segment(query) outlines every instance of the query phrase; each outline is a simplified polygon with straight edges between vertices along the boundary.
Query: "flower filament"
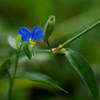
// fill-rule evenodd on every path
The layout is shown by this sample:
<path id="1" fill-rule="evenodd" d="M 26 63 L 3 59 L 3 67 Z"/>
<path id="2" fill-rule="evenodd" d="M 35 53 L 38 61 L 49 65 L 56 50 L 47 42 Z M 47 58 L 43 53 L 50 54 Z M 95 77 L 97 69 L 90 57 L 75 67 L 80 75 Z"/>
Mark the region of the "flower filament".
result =
<path id="1" fill-rule="evenodd" d="M 32 41 L 30 41 L 30 45 L 32 45 L 32 47 L 35 47 L 36 42 Z"/>

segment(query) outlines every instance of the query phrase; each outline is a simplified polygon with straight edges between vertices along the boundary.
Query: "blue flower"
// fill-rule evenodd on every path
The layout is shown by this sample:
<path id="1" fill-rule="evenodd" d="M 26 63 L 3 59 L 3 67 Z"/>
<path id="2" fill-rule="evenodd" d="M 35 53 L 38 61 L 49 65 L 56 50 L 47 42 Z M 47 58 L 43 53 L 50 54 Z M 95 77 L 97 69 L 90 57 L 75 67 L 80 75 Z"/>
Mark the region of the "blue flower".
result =
<path id="1" fill-rule="evenodd" d="M 41 41 L 43 38 L 43 34 L 42 27 L 40 26 L 37 26 L 33 27 L 33 29 L 31 32 L 28 28 L 24 27 L 19 27 L 19 29 L 18 34 L 22 36 L 22 41 L 25 41 L 23 42 L 29 41 L 30 37 L 32 41 L 37 40 L 37 41 Z"/>

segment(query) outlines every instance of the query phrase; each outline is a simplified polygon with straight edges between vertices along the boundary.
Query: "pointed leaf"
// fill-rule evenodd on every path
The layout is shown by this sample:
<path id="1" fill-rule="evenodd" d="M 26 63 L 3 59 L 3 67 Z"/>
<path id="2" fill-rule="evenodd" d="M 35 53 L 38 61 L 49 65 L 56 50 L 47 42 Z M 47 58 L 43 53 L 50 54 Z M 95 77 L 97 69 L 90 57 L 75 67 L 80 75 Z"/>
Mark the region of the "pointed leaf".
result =
<path id="1" fill-rule="evenodd" d="M 15 41 L 15 38 L 14 38 L 10 36 L 8 38 L 8 42 L 11 47 L 15 49 L 17 49 Z"/>
<path id="2" fill-rule="evenodd" d="M 53 32 L 55 24 L 55 16 L 54 15 L 50 15 L 49 19 L 48 19 L 44 28 L 44 32 L 43 41 L 46 42 L 47 42 L 48 39 L 52 32 Z"/>
<path id="3" fill-rule="evenodd" d="M 66 56 L 71 64 L 81 77 L 85 83 L 92 94 L 94 98 L 94 100 L 98 100 L 98 88 L 95 78 L 94 74 L 90 66 L 85 59 L 76 52 L 70 49 L 67 49 L 65 53 Z"/>
<path id="4" fill-rule="evenodd" d="M 21 44 L 21 36 L 19 35 L 18 34 L 15 40 L 16 46 L 18 50 Z"/>
<path id="5" fill-rule="evenodd" d="M 16 78 L 20 78 L 32 81 L 43 83 L 56 88 L 64 92 L 68 93 L 68 92 L 60 87 L 49 77 L 43 74 L 39 73 L 32 73 L 24 72 L 20 72 L 22 73 L 18 73 L 16 74 Z"/>
<path id="6" fill-rule="evenodd" d="M 28 42 L 24 42 L 22 43 L 23 49 L 26 55 L 30 60 L 32 56 L 32 53 L 29 48 L 29 42 L 27 41 Z"/>
<path id="7" fill-rule="evenodd" d="M 0 79 L 6 75 L 7 74 L 10 67 L 10 60 L 8 59 L 1 65 L 0 70 Z"/>

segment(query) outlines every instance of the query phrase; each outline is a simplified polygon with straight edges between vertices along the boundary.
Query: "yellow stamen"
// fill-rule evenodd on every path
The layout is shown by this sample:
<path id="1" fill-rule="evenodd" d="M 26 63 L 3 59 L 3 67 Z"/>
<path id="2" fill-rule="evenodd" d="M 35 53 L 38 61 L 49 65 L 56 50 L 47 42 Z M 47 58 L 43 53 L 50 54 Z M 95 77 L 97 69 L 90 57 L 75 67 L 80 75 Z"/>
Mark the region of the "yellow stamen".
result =
<path id="1" fill-rule="evenodd" d="M 36 42 L 31 41 L 30 44 L 33 46 L 31 47 L 35 47 Z"/>

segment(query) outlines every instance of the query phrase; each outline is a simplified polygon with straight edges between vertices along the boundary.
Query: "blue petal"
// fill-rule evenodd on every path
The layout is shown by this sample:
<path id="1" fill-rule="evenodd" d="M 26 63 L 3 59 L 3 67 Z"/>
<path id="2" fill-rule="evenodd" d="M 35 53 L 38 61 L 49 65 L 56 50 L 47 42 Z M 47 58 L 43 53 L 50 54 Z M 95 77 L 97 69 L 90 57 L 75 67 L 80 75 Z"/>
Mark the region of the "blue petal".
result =
<path id="1" fill-rule="evenodd" d="M 28 28 L 24 27 L 19 27 L 19 29 L 18 34 L 22 36 L 22 40 L 25 41 L 29 41 L 29 39 L 31 36 L 31 32 Z"/>
<path id="2" fill-rule="evenodd" d="M 26 37 L 22 36 L 22 41 L 26 42 L 27 41 L 28 41 Z"/>
<path id="3" fill-rule="evenodd" d="M 32 36 L 32 40 L 34 41 L 35 40 L 39 41 L 43 39 L 43 34 L 42 27 L 40 26 L 35 26 L 31 32 Z"/>

